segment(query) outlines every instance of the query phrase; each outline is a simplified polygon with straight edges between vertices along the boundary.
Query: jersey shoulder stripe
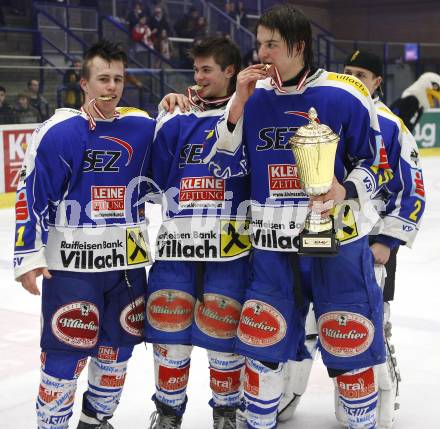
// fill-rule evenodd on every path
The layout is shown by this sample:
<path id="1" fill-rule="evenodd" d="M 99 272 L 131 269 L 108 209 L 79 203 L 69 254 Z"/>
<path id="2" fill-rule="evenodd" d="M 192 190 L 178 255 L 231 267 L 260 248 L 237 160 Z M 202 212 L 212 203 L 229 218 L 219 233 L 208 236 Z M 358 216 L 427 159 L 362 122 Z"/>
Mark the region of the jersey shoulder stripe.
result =
<path id="1" fill-rule="evenodd" d="M 341 74 L 332 72 L 328 72 L 327 76 L 327 80 L 334 82 L 338 82 L 342 84 L 341 87 L 345 89 L 354 89 L 356 93 L 360 93 L 365 97 L 369 97 L 370 95 L 369 91 L 361 81 L 355 77 L 350 75 Z"/>
<path id="2" fill-rule="evenodd" d="M 119 113 L 120 117 L 132 116 L 143 117 L 147 118 L 152 119 L 149 114 L 145 111 L 134 107 L 117 107 L 116 110 Z"/>
<path id="3" fill-rule="evenodd" d="M 393 113 L 384 103 L 380 102 L 376 104 L 377 112 L 378 116 L 380 116 L 389 120 L 395 123 L 399 129 L 400 132 L 409 133 L 409 131 L 401 118 Z"/>
<path id="4" fill-rule="evenodd" d="M 368 90 L 362 82 L 354 76 L 324 71 L 321 77 L 311 84 L 311 86 L 324 86 L 337 88 L 357 99 L 369 113 L 370 119 L 370 127 L 376 131 L 379 131 L 379 125 L 373 101 Z"/>

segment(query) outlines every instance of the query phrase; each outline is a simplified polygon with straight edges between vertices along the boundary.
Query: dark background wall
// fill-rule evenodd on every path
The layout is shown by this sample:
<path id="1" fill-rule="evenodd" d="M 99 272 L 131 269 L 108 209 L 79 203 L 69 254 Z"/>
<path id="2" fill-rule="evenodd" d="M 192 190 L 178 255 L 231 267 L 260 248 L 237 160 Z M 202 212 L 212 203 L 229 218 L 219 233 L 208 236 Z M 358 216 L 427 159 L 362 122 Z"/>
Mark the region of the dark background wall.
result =
<path id="1" fill-rule="evenodd" d="M 300 0 L 294 2 L 312 19 L 332 32 L 337 39 L 355 39 L 373 41 L 408 42 L 440 43 L 440 0 Z"/>

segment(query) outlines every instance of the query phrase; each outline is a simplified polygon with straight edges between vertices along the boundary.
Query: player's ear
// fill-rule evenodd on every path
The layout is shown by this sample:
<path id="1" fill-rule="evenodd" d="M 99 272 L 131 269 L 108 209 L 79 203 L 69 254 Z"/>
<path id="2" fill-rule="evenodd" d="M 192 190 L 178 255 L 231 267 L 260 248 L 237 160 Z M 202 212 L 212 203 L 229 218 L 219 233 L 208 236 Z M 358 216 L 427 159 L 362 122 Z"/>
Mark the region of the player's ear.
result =
<path id="1" fill-rule="evenodd" d="M 304 54 L 305 46 L 305 42 L 303 41 L 298 41 L 295 48 L 296 54 L 293 56 L 300 56 Z"/>
<path id="2" fill-rule="evenodd" d="M 86 79 L 85 78 L 81 78 L 80 81 L 80 86 L 81 88 L 84 92 L 86 95 L 88 92 L 88 88 L 87 90 L 88 83 Z"/>
<path id="3" fill-rule="evenodd" d="M 383 79 L 381 76 L 377 76 L 375 79 L 375 88 L 377 89 L 381 86 Z"/>
<path id="4" fill-rule="evenodd" d="M 235 72 L 235 68 L 233 64 L 231 64 L 226 67 L 224 72 L 226 77 L 228 78 L 232 78 L 234 76 Z"/>

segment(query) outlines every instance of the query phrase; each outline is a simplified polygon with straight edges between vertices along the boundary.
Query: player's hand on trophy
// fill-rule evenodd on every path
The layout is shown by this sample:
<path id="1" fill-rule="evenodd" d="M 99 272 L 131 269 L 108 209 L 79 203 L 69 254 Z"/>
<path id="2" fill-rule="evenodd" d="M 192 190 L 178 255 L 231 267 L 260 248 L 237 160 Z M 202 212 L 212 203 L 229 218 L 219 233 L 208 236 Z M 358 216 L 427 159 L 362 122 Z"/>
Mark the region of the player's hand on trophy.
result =
<path id="1" fill-rule="evenodd" d="M 37 268 L 30 271 L 20 276 L 18 280 L 20 281 L 24 289 L 25 289 L 30 293 L 34 295 L 40 295 L 40 291 L 35 280 L 41 275 L 46 279 L 52 278 L 52 276 L 46 267 L 41 268 Z"/>
<path id="2" fill-rule="evenodd" d="M 166 94 L 159 104 L 160 108 L 161 108 L 170 113 L 173 113 L 177 105 L 182 112 L 190 111 L 191 107 L 187 96 L 183 94 L 174 93 Z"/>
<path id="3" fill-rule="evenodd" d="M 325 217 L 330 215 L 332 209 L 338 204 L 345 200 L 346 194 L 346 189 L 340 184 L 335 176 L 333 178 L 333 182 L 330 189 L 327 193 L 316 196 L 310 196 L 310 206 L 313 212 L 322 214 L 321 216 Z"/>
<path id="4" fill-rule="evenodd" d="M 385 265 L 388 261 L 390 256 L 391 250 L 389 247 L 384 244 L 380 243 L 373 243 L 370 247 L 371 250 L 376 264 L 381 264 Z"/>

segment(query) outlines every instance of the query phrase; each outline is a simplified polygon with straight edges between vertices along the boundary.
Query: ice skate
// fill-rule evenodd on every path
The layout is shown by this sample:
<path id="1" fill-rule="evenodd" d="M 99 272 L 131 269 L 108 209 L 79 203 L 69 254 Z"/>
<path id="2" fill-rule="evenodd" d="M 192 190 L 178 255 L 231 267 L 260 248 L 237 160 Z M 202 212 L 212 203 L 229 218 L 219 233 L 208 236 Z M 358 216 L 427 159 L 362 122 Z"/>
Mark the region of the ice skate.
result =
<path id="1" fill-rule="evenodd" d="M 114 429 L 114 427 L 107 421 L 95 423 L 87 423 L 81 420 L 80 419 L 77 429 Z"/>
<path id="2" fill-rule="evenodd" d="M 182 416 L 178 416 L 173 408 L 164 404 L 160 403 L 159 401 L 155 401 L 156 405 L 156 411 L 153 412 L 150 417 L 150 424 L 149 429 L 181 429 Z"/>
<path id="3" fill-rule="evenodd" d="M 214 407 L 213 410 L 213 429 L 236 429 L 236 415 L 237 407 Z"/>

